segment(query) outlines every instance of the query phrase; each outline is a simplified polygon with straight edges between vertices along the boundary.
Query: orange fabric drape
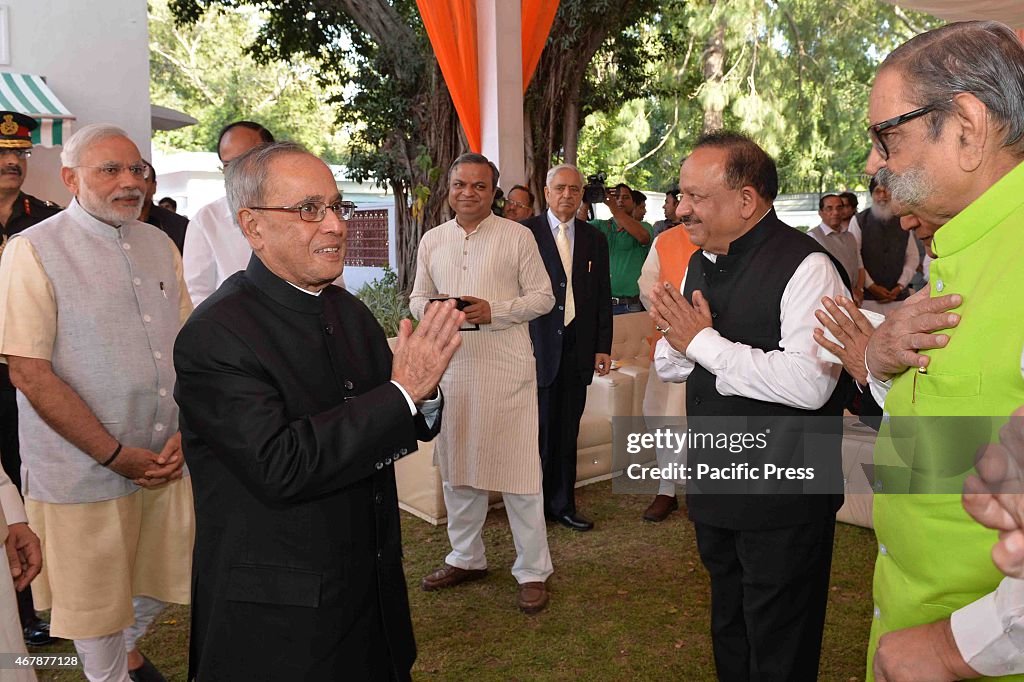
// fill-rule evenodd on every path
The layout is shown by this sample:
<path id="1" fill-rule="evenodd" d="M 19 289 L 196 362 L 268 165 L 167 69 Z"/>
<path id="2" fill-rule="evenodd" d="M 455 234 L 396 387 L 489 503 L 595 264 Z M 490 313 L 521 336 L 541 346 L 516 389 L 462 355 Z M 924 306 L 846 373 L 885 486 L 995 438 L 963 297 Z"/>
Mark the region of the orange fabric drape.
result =
<path id="1" fill-rule="evenodd" d="M 429 38 L 454 104 L 471 150 L 477 153 L 481 152 L 481 119 L 478 74 L 476 0 L 417 0 L 417 5 Z"/>
<path id="2" fill-rule="evenodd" d="M 523 92 L 525 93 L 535 71 L 550 32 L 559 4 L 559 0 L 521 0 L 521 30 L 522 54 Z"/>

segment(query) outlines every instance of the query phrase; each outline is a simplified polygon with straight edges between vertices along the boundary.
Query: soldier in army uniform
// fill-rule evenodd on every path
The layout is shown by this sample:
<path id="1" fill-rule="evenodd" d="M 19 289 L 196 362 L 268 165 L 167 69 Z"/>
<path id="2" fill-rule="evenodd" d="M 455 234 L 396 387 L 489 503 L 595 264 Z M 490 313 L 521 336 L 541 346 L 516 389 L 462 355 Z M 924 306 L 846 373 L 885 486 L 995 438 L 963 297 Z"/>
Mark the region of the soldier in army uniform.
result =
<path id="1" fill-rule="evenodd" d="M 10 237 L 57 213 L 61 208 L 55 204 L 38 199 L 21 191 L 26 175 L 28 158 L 32 148 L 31 133 L 38 125 L 37 121 L 19 112 L 0 111 L 0 255 Z M 0 460 L 5 471 L 17 487 L 21 489 L 21 462 L 18 439 L 18 422 L 15 390 L 9 379 L 7 365 L 0 362 Z M 30 590 L 18 593 L 19 612 L 27 645 L 40 646 L 53 642 L 48 625 L 36 615 Z"/>

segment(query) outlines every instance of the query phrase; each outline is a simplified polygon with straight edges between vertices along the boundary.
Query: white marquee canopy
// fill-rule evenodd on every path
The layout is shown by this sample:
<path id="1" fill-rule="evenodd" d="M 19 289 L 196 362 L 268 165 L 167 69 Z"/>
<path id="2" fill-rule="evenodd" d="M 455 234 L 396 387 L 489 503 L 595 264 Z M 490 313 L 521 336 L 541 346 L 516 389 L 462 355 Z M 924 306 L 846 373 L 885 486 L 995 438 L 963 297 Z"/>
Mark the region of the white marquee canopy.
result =
<path id="1" fill-rule="evenodd" d="M 1015 29 L 1024 29 L 1024 2 L 1016 0 L 888 0 L 886 1 L 908 9 L 923 11 L 948 21 L 958 21 L 988 19 L 1000 21 Z"/>

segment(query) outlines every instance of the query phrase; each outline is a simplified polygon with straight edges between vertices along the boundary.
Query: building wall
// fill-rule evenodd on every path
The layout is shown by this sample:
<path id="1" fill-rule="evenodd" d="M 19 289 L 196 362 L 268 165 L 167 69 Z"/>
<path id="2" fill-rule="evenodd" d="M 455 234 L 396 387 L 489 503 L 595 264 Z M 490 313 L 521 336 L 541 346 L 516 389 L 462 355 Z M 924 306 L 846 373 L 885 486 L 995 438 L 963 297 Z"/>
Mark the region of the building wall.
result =
<path id="1" fill-rule="evenodd" d="M 144 155 L 149 157 L 151 132 L 149 88 L 149 61 L 147 5 L 145 0 L 0 0 L 0 5 L 8 6 L 10 63 L 0 66 L 0 70 L 41 75 L 57 96 L 76 117 L 73 129 L 91 123 L 112 123 L 125 129 Z M 36 147 L 29 162 L 29 171 L 24 189 L 31 194 L 66 205 L 70 197 L 60 180 L 59 148 L 45 149 Z"/>

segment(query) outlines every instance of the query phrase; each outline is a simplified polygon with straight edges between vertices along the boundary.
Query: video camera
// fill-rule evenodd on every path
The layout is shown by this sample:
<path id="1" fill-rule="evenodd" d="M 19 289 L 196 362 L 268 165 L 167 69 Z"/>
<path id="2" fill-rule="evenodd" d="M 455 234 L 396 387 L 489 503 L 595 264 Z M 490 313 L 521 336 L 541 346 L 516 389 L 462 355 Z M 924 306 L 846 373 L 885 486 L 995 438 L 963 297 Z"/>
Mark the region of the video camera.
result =
<path id="1" fill-rule="evenodd" d="M 591 205 L 605 202 L 606 188 L 605 183 L 606 175 L 603 171 L 599 173 L 587 176 L 587 183 L 583 190 L 583 201 Z"/>

